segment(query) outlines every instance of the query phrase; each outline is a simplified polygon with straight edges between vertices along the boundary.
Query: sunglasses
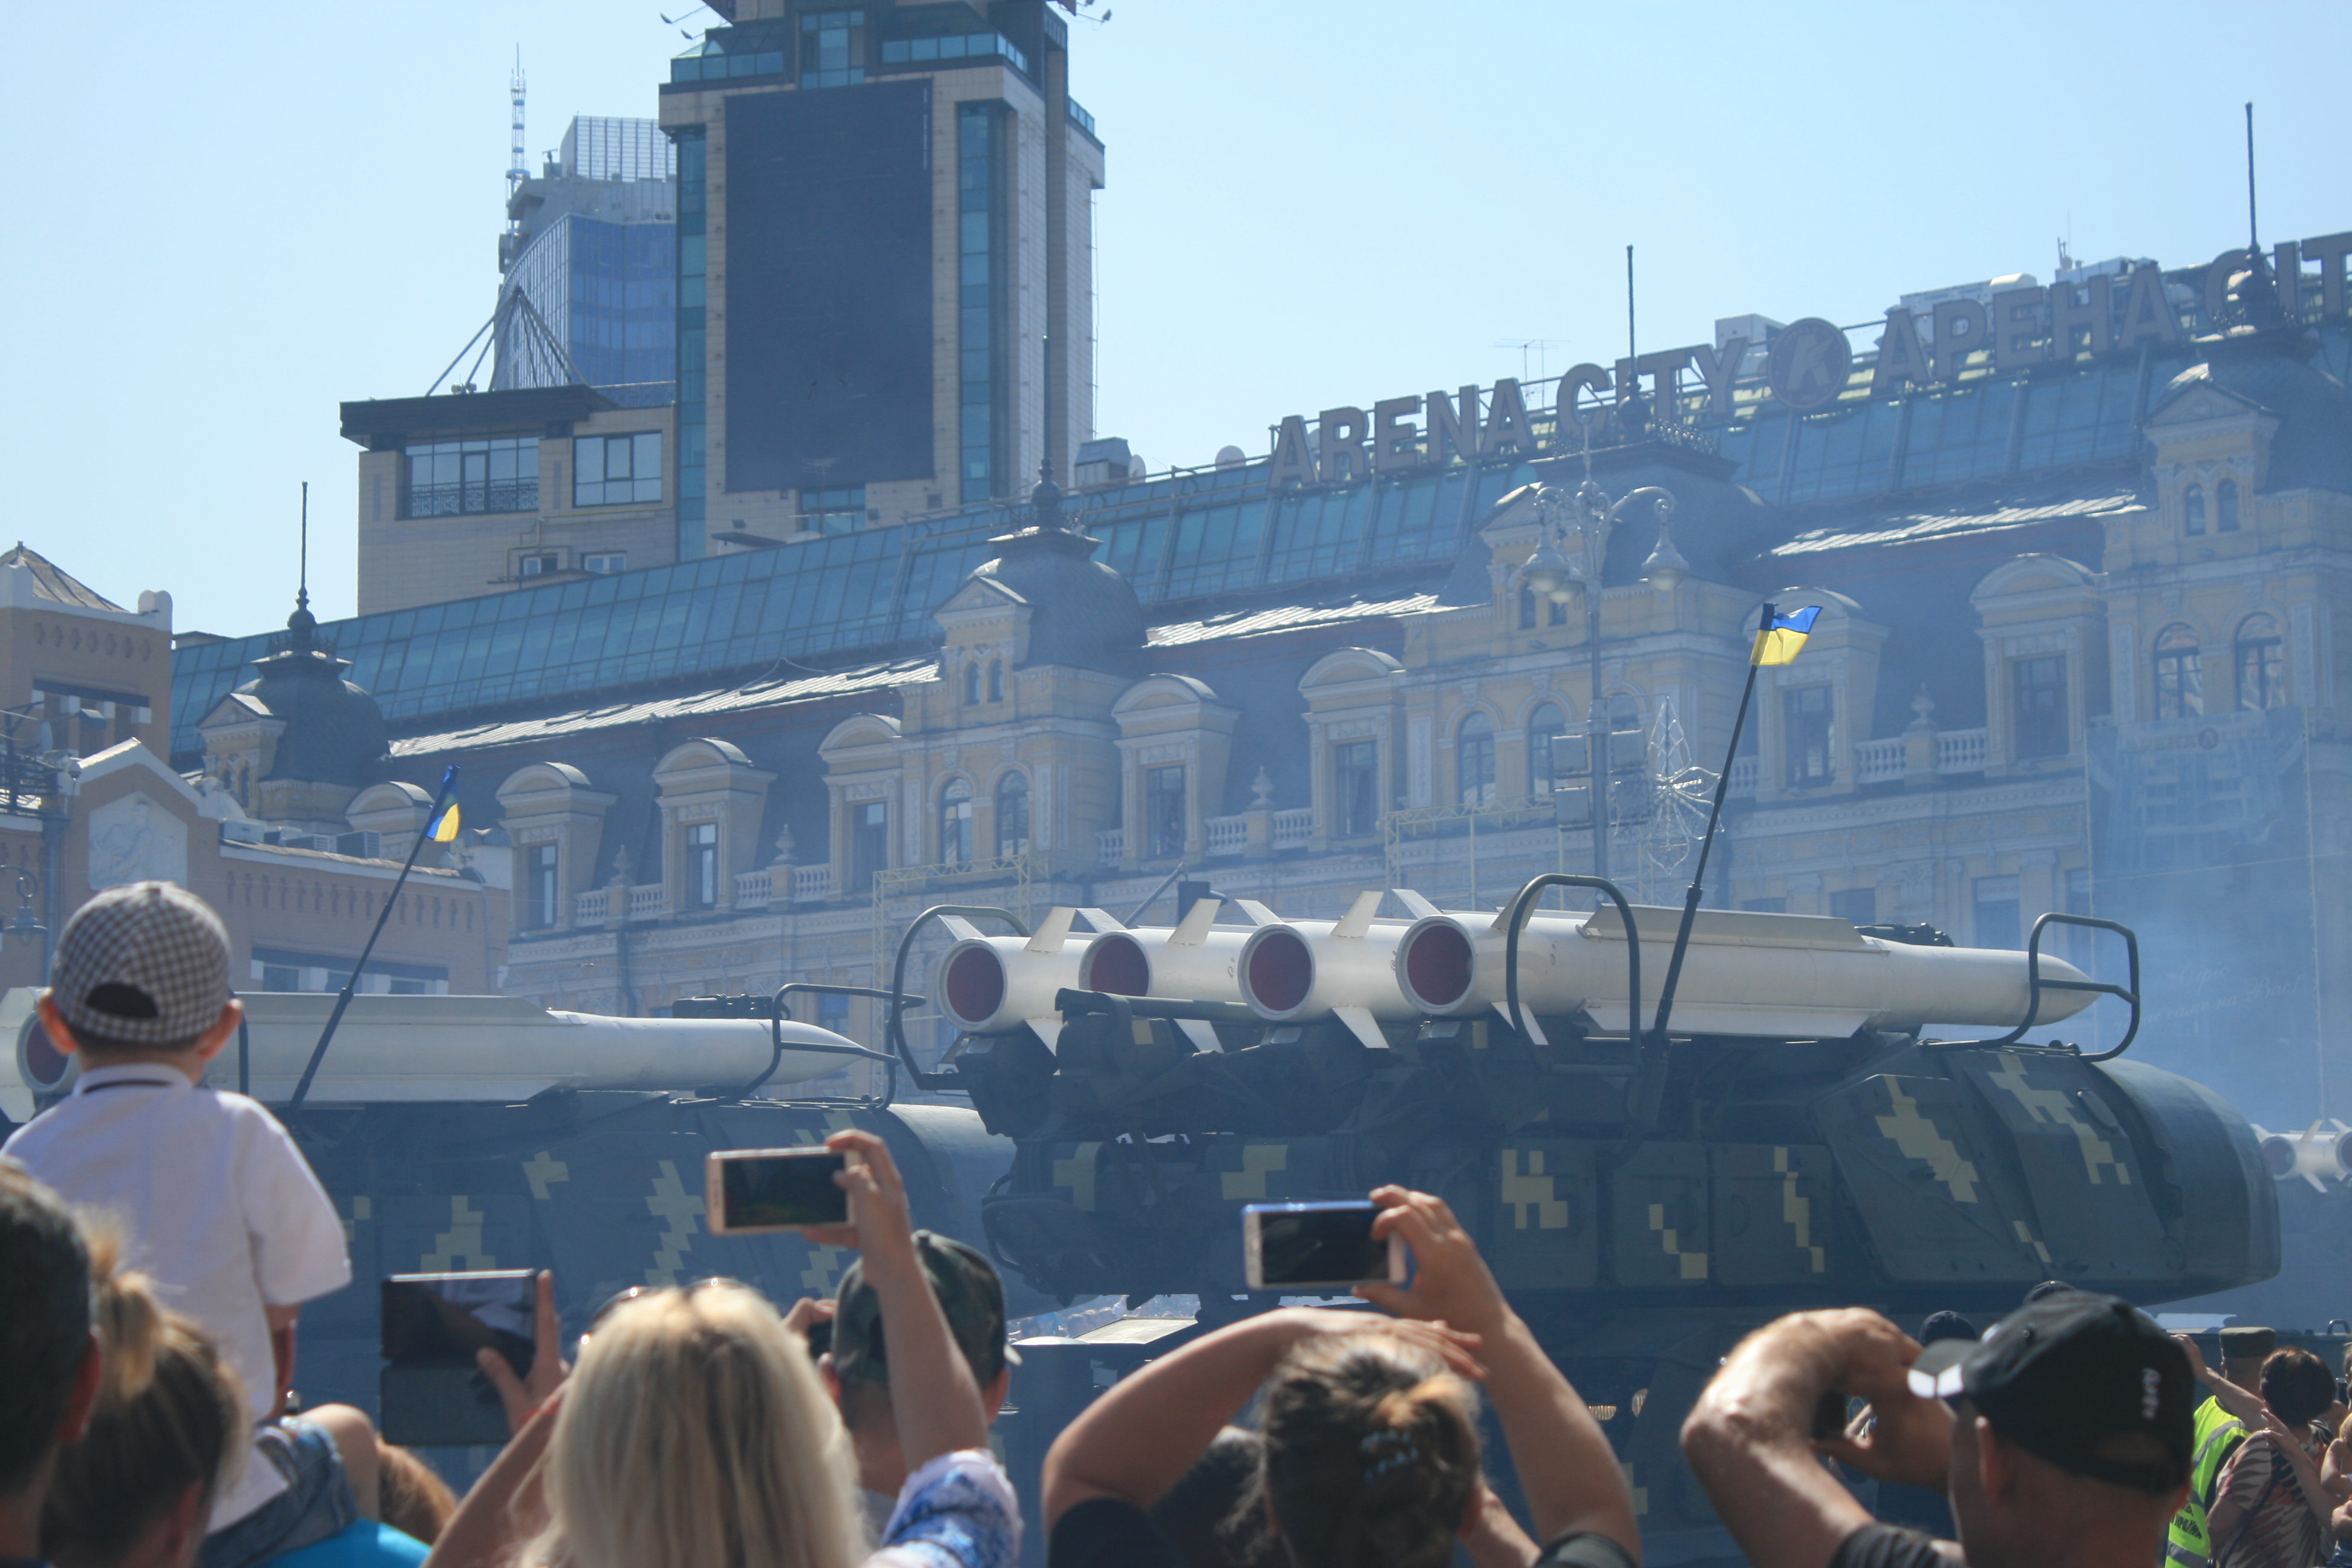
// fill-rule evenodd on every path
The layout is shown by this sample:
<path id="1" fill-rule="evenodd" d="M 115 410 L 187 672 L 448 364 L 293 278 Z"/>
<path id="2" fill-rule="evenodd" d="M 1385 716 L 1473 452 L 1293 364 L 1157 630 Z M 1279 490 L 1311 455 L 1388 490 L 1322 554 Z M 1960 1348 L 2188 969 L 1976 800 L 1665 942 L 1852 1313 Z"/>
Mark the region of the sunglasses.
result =
<path id="1" fill-rule="evenodd" d="M 688 1295 L 709 1287 L 730 1287 L 756 1291 L 754 1288 L 729 1277 L 712 1276 L 694 1280 L 682 1287 L 640 1285 L 625 1288 L 606 1299 L 593 1312 L 578 1341 L 583 1346 L 599 1325 L 616 1310 L 630 1302 L 673 1290 Z"/>

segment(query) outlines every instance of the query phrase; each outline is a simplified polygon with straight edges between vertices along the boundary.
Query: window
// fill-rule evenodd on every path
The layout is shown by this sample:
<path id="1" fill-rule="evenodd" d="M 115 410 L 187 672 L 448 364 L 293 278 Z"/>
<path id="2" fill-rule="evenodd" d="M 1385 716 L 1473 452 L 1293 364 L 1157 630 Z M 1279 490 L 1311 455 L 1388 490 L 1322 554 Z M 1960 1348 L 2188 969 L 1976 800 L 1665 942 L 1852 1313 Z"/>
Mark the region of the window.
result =
<path id="1" fill-rule="evenodd" d="M 804 89 L 846 86 L 864 82 L 865 12 L 861 9 L 853 9 L 803 14 L 800 85 Z"/>
<path id="2" fill-rule="evenodd" d="M 2064 756 L 2070 749 L 2066 697 L 2066 661 L 2062 655 L 2017 659 L 2011 662 L 2013 756 L 2022 760 Z"/>
<path id="3" fill-rule="evenodd" d="M 530 845 L 526 851 L 526 889 L 528 923 L 534 929 L 547 929 L 560 923 L 559 845 L 552 843 Z"/>
<path id="4" fill-rule="evenodd" d="M 574 507 L 583 507 L 628 503 L 658 503 L 662 499 L 662 436 L 657 430 L 635 434 L 574 437 Z"/>
<path id="5" fill-rule="evenodd" d="M 1786 760 L 1786 782 L 1790 788 L 1815 787 L 1830 784 L 1832 774 L 1833 711 L 1831 688 L 1813 685 L 1783 692 L 1784 746 Z"/>
<path id="6" fill-rule="evenodd" d="M 406 484 L 402 500 L 403 518 L 535 510 L 538 506 L 538 442 L 535 437 L 449 441 L 409 446 L 404 451 Z"/>
<path id="7" fill-rule="evenodd" d="M 1978 877 L 1974 882 L 1974 945 L 1982 948 L 2018 948 L 2021 946 L 2019 879 L 2015 875 Z"/>
<path id="8" fill-rule="evenodd" d="M 2217 531 L 2224 532 L 2240 531 L 2240 490 L 2235 479 L 2222 479 L 2216 488 L 2216 510 Z"/>
<path id="9" fill-rule="evenodd" d="M 939 860 L 944 866 L 970 865 L 973 858 L 972 807 L 971 785 L 959 778 L 950 782 L 943 790 L 940 801 L 939 840 Z"/>
<path id="10" fill-rule="evenodd" d="M 1155 858 L 1183 854 L 1187 838 L 1184 766 L 1181 765 L 1152 766 L 1145 771 L 1145 837 L 1148 854 Z"/>
<path id="11" fill-rule="evenodd" d="M 719 888 L 719 830 L 717 823 L 700 823 L 688 826 L 684 833 L 685 858 L 685 902 L 688 908 L 711 909 L 718 906 Z"/>
<path id="12" fill-rule="evenodd" d="M 887 805 L 882 801 L 853 804 L 848 808 L 850 830 L 850 879 L 853 892 L 870 891 L 877 873 L 889 866 Z"/>
<path id="13" fill-rule="evenodd" d="M 588 573 L 601 574 L 613 574 L 626 571 L 626 552 L 585 553 L 582 558 L 582 568 Z"/>
<path id="14" fill-rule="evenodd" d="M 1534 629 L 1538 624 L 1536 595 L 1530 588 L 1522 585 L 1517 594 L 1517 626 L 1521 629 Z"/>
<path id="15" fill-rule="evenodd" d="M 2237 706 L 2243 710 L 2261 710 L 2284 704 L 2283 638 L 2275 617 L 2259 611 L 2242 622 L 2235 638 L 2235 658 Z"/>
<path id="16" fill-rule="evenodd" d="M 1518 593 L 1517 625 L 1522 629 L 1532 629 L 1538 626 L 1538 607 L 1543 605 L 1543 623 L 1552 626 L 1566 626 L 1568 619 L 1568 605 L 1535 594 L 1532 589 L 1523 586 Z"/>
<path id="17" fill-rule="evenodd" d="M 998 784 L 995 796 L 994 823 L 997 858 L 1007 859 L 1029 853 L 1031 847 L 1030 786 L 1024 774 L 1010 772 Z"/>
<path id="18" fill-rule="evenodd" d="M 1496 800 L 1496 750 L 1493 722 L 1484 712 L 1474 712 L 1464 721 L 1456 735 L 1457 802 L 1465 808 L 1493 806 Z"/>
<path id="19" fill-rule="evenodd" d="M 1009 346 L 1003 308 L 1007 280 L 999 226 L 1006 136 L 1001 108 L 987 103 L 969 102 L 960 105 L 957 120 L 958 195 L 957 225 L 960 495 L 965 502 L 989 500 L 1010 476 L 1003 443 L 1006 411 L 1000 395 L 1008 380 L 1003 350 Z"/>
<path id="20" fill-rule="evenodd" d="M 845 1035 L 848 1028 L 851 998 L 845 995 L 821 993 L 817 998 L 815 1021 L 819 1026 L 838 1035 Z"/>
<path id="21" fill-rule="evenodd" d="M 982 682 L 981 666 L 975 661 L 968 661 L 963 667 L 962 686 L 962 701 L 966 706 L 975 705 L 981 700 Z"/>
<path id="22" fill-rule="evenodd" d="M 326 993 L 339 992 L 352 976 L 353 961 L 351 957 L 255 947 L 249 972 L 257 990 Z M 356 991 L 362 994 L 448 994 L 448 978 L 446 967 L 371 958 Z"/>
<path id="23" fill-rule="evenodd" d="M 516 576 L 526 579 L 551 574 L 561 571 L 561 558 L 558 552 L 535 552 L 518 556 Z"/>
<path id="24" fill-rule="evenodd" d="M 1558 705 L 1547 702 L 1538 706 L 1529 719 L 1528 731 L 1529 795 L 1544 795 L 1551 793 L 1554 782 L 1552 740 L 1568 731 L 1565 712 Z"/>
<path id="25" fill-rule="evenodd" d="M 1548 600 L 1547 625 L 1553 626 L 1562 626 L 1568 624 L 1568 606 L 1565 603 L 1555 600 Z"/>
<path id="26" fill-rule="evenodd" d="M 1002 662 L 992 662 L 989 668 L 988 679 L 988 701 L 999 702 L 1004 700 L 1004 689 L 1003 668 Z"/>
<path id="27" fill-rule="evenodd" d="M 805 531 L 826 534 L 850 533 L 861 529 L 867 521 L 866 491 L 863 486 L 800 491 L 800 522 Z"/>
<path id="28" fill-rule="evenodd" d="M 2200 647 L 2196 632 L 2188 625 L 2176 623 L 2159 633 L 2155 647 L 2156 718 L 2162 720 L 2197 716 L 2202 713 Z"/>
<path id="29" fill-rule="evenodd" d="M 1859 926 L 1876 923 L 1875 887 L 1843 890 L 1831 893 L 1829 900 L 1829 911 L 1831 915 Z"/>
<path id="30" fill-rule="evenodd" d="M 1336 807 L 1338 837 L 1349 837 L 1367 836 L 1379 830 L 1380 803 L 1378 743 L 1372 740 L 1340 742 L 1334 747 L 1334 803 Z"/>
<path id="31" fill-rule="evenodd" d="M 2190 536 L 2201 536 L 2206 532 L 2207 516 L 2206 498 L 2202 487 L 2192 483 L 2184 489 L 2182 500 L 2185 532 Z"/>

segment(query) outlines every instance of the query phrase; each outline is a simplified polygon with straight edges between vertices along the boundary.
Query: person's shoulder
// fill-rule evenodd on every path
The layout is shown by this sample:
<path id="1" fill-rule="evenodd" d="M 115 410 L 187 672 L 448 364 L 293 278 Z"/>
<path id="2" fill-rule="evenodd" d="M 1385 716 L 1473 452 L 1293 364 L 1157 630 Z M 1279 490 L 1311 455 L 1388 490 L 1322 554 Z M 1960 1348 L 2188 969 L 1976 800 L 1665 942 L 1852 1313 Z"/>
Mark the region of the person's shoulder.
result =
<path id="1" fill-rule="evenodd" d="M 1185 1560 L 1167 1537 L 1155 1527 L 1142 1510 L 1121 1499 L 1096 1496 L 1069 1508 L 1055 1524 L 1048 1540 L 1047 1568 L 1184 1568 Z"/>

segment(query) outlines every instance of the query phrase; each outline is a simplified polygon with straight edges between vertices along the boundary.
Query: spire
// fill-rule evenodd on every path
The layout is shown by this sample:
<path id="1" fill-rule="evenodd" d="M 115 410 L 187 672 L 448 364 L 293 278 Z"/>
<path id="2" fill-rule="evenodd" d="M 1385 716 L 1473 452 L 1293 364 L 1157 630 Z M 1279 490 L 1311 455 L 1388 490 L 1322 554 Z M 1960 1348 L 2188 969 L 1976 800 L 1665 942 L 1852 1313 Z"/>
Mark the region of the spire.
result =
<path id="1" fill-rule="evenodd" d="M 1066 530 L 1069 526 L 1062 511 L 1063 492 L 1051 478 L 1050 460 L 1041 459 L 1038 469 L 1039 478 L 1030 495 L 1034 526 L 1039 529 Z"/>
<path id="2" fill-rule="evenodd" d="M 308 482 L 303 480 L 301 487 L 301 500 L 298 577 L 298 592 L 296 606 L 287 624 L 289 630 L 289 651 L 307 654 L 315 648 L 316 616 L 310 611 L 307 589 L 307 510 Z"/>
<path id="3" fill-rule="evenodd" d="M 2232 331 L 2260 333 L 2284 328 L 2288 324 L 2273 273 L 2258 237 L 2252 102 L 2244 104 L 2246 149 L 2249 237 L 2247 268 L 2231 277 L 2224 306 L 2225 321 L 2214 324 L 2224 336 Z"/>

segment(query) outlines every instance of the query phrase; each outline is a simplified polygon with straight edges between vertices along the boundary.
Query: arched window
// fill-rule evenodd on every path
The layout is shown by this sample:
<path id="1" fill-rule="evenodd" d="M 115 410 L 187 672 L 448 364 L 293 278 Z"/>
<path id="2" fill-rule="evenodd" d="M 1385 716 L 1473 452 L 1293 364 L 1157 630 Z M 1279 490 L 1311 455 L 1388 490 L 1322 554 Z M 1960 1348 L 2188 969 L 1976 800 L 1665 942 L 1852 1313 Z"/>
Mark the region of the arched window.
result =
<path id="1" fill-rule="evenodd" d="M 1493 722 L 1484 712 L 1474 712 L 1463 721 L 1457 735 L 1456 756 L 1458 799 L 1463 807 L 1487 807 L 1496 803 L 1496 746 Z"/>
<path id="2" fill-rule="evenodd" d="M 2237 531 L 2240 527 L 2240 497 L 2239 487 L 2234 479 L 2222 479 L 2216 488 L 2217 531 Z"/>
<path id="3" fill-rule="evenodd" d="M 991 662 L 988 676 L 988 700 L 992 702 L 1003 701 L 1004 695 L 1003 666 L 1001 661 Z"/>
<path id="4" fill-rule="evenodd" d="M 2265 612 L 2255 612 L 2240 624 L 2235 638 L 2236 704 L 2241 710 L 2260 710 L 2284 705 L 2285 700 L 2283 641 L 2277 619 Z"/>
<path id="5" fill-rule="evenodd" d="M 2205 493 L 2201 486 L 2192 483 L 2184 489 L 2182 500 L 2185 531 L 2189 536 L 2202 536 L 2206 531 L 2207 520 Z"/>
<path id="6" fill-rule="evenodd" d="M 964 780 L 959 779 L 949 782 L 941 793 L 940 816 L 940 862 L 944 865 L 968 865 L 972 858 L 972 806 L 971 787 Z"/>
<path id="7" fill-rule="evenodd" d="M 1024 775 L 1017 772 L 1008 773 L 997 786 L 994 804 L 994 825 L 997 858 L 1009 858 L 1027 854 L 1031 847 L 1030 787 Z"/>
<path id="8" fill-rule="evenodd" d="M 1557 704 L 1546 702 L 1539 705 L 1529 718 L 1528 728 L 1529 795 L 1544 795 L 1551 793 L 1554 782 L 1551 741 L 1567 731 L 1566 714 Z"/>
<path id="9" fill-rule="evenodd" d="M 975 705 L 981 700 L 982 675 L 980 665 L 975 661 L 964 664 L 962 681 L 962 700 L 965 705 Z"/>
<path id="10" fill-rule="evenodd" d="M 2175 623 L 2159 633 L 2154 647 L 2157 718 L 2176 719 L 2202 714 L 2200 647 L 2195 630 L 2185 624 Z"/>
<path id="11" fill-rule="evenodd" d="M 1568 606 L 1566 603 L 1557 600 L 1549 600 L 1547 616 L 1547 624 L 1553 626 L 1560 626 L 1568 624 Z"/>
<path id="12" fill-rule="evenodd" d="M 1538 625 L 1537 596 L 1531 588 L 1522 585 L 1517 594 L 1517 626 L 1521 629 L 1534 629 Z"/>

